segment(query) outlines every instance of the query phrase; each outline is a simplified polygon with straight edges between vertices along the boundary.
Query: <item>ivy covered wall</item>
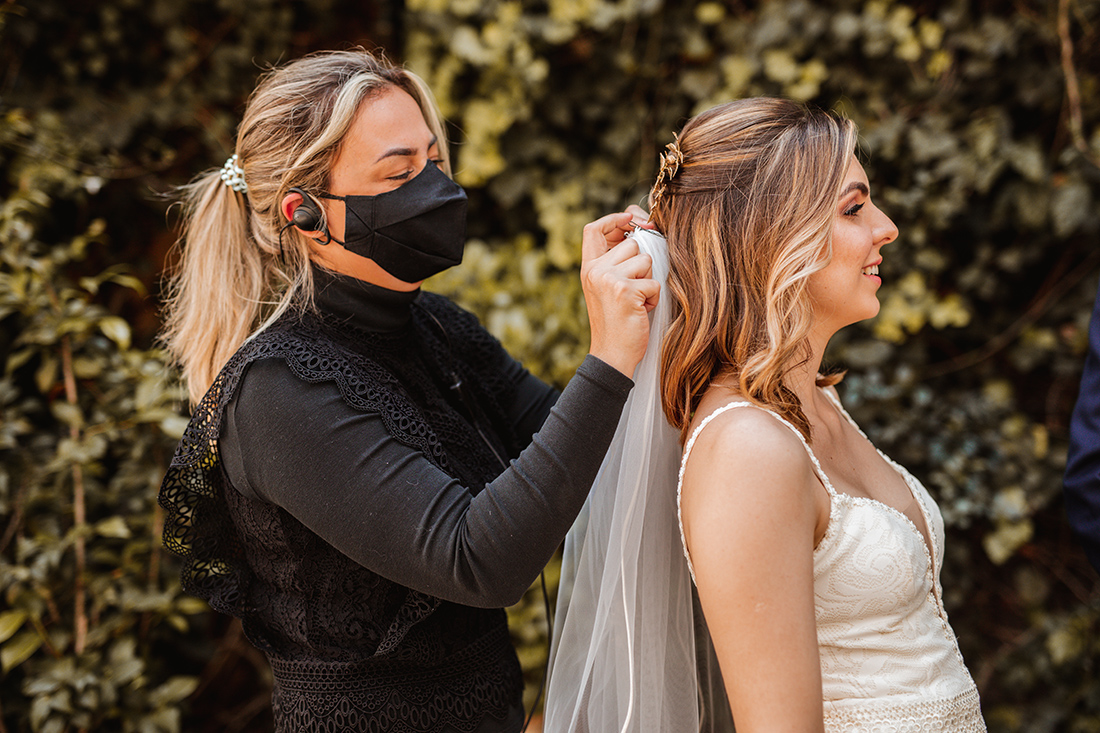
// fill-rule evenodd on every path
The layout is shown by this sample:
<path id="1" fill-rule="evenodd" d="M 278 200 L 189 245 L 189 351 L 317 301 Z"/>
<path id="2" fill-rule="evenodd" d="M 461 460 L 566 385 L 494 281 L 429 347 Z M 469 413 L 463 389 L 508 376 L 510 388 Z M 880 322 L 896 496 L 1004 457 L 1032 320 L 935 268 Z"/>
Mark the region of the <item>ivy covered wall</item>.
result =
<path id="1" fill-rule="evenodd" d="M 994 731 L 1100 731 L 1100 589 L 1065 524 L 1060 494 L 1068 417 L 1073 405 L 1100 268 L 1100 2 L 1096 0 L 727 0 L 409 0 L 389 3 L 346 0 L 98 0 L 0 1 L 0 688 L 0 731 L 263 731 L 269 725 L 266 666 L 233 625 L 179 592 L 175 562 L 160 549 L 156 489 L 183 422 L 185 402 L 155 343 L 161 271 L 170 257 L 172 213 L 163 194 L 229 155 L 244 99 L 262 68 L 316 49 L 376 44 L 428 79 L 454 129 L 457 178 L 470 193 L 470 243 L 464 264 L 429 284 L 471 308 L 535 374 L 562 385 L 587 350 L 585 315 L 577 276 L 580 228 L 594 217 L 644 199 L 660 150 L 689 116 L 720 101 L 748 95 L 782 95 L 844 110 L 862 129 L 861 151 L 878 203 L 898 224 L 902 236 L 884 250 L 881 315 L 835 338 L 829 360 L 850 370 L 840 392 L 877 445 L 920 477 L 939 500 L 949 528 L 944 597 Z M 512 611 L 514 633 L 534 691 L 545 652 L 542 604 L 535 592 Z"/>

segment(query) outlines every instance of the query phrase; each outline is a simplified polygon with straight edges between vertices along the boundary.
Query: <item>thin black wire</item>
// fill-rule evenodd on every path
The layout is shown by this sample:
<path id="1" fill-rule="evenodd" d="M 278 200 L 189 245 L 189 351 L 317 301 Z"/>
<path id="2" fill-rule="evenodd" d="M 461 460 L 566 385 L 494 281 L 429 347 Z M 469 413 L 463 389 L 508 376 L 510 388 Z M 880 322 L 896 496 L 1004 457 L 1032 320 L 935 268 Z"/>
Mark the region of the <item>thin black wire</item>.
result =
<path id="1" fill-rule="evenodd" d="M 552 621 L 552 615 L 545 576 L 545 572 L 540 572 L 540 579 L 547 621 L 547 644 L 548 656 L 547 665 L 549 661 L 549 652 L 551 644 L 553 624 Z M 544 690 L 548 674 L 548 665 L 544 666 L 537 694 L 523 727 L 520 733 L 525 733 L 532 720 L 537 709 Z"/>
<path id="2" fill-rule="evenodd" d="M 459 396 L 470 415 L 471 422 L 484 442 L 504 469 L 507 470 L 508 464 L 499 454 L 482 430 L 471 400 L 463 388 L 462 380 L 453 367 L 450 367 L 451 377 L 454 381 L 450 386 Z M 553 625 L 552 620 L 552 613 L 544 570 L 539 576 L 547 622 L 547 656 L 549 656 Z M 548 668 L 544 666 L 536 696 L 520 733 L 526 732 L 534 716 L 546 685 Z M 422 312 L 429 316 L 443 336 L 447 344 L 448 358 L 454 354 L 449 334 L 433 313 L 422 307 Z"/>

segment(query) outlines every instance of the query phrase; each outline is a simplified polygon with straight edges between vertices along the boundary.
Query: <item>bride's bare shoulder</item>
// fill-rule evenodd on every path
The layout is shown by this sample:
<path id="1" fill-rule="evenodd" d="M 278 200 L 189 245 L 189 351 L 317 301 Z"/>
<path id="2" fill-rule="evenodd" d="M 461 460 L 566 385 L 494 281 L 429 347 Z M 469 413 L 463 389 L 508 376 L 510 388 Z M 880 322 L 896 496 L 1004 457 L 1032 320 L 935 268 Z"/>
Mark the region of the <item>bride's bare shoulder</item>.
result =
<path id="1" fill-rule="evenodd" d="M 733 406 L 735 400 L 715 405 L 700 417 L 698 424 L 706 426 L 696 432 L 684 465 L 680 497 L 681 515 L 685 536 L 694 553 L 701 548 L 700 542 L 728 543 L 727 533 L 733 532 L 746 543 L 763 546 L 781 540 L 779 535 L 792 541 L 809 543 L 821 522 L 823 509 L 816 491 L 816 473 L 808 452 L 796 432 L 767 411 L 750 405 Z M 769 538 L 757 534 L 763 528 L 780 533 Z"/>
<path id="2" fill-rule="evenodd" d="M 814 470 L 802 442 L 792 426 L 779 421 L 778 416 L 735 396 L 726 400 L 703 401 L 694 419 L 690 434 L 693 440 L 685 469 L 685 482 L 691 469 L 705 466 L 708 474 L 735 472 L 736 476 L 727 476 L 734 479 L 741 477 L 751 481 L 766 473 L 773 481 L 785 478 L 800 482 Z"/>

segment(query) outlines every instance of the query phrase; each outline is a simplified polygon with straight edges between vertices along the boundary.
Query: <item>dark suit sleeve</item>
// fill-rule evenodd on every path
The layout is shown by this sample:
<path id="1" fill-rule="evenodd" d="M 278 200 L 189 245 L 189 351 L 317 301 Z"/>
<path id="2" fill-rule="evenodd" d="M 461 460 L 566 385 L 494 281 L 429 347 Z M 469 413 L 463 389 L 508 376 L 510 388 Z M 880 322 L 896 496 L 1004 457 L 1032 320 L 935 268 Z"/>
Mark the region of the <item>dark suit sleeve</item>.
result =
<path id="1" fill-rule="evenodd" d="M 249 497 L 278 505 L 349 558 L 390 580 L 443 599 L 477 607 L 504 607 L 518 600 L 552 556 L 582 506 L 616 428 L 632 381 L 600 360 L 588 356 L 527 446 L 500 476 L 475 492 L 444 473 L 420 453 L 391 437 L 378 414 L 356 411 L 345 404 L 337 387 L 329 382 L 310 384 L 296 377 L 282 359 L 258 360 L 250 366 L 225 414 L 218 445 L 233 488 Z M 529 386 L 535 407 L 518 410 L 525 420 L 542 422 L 539 413 L 549 396 L 546 389 Z"/>
<path id="2" fill-rule="evenodd" d="M 1079 396 L 1070 422 L 1070 443 L 1064 480 L 1065 501 L 1069 521 L 1078 536 L 1093 567 L 1100 573 L 1100 293 L 1099 291 L 1089 327 L 1089 346 L 1081 381 Z"/>

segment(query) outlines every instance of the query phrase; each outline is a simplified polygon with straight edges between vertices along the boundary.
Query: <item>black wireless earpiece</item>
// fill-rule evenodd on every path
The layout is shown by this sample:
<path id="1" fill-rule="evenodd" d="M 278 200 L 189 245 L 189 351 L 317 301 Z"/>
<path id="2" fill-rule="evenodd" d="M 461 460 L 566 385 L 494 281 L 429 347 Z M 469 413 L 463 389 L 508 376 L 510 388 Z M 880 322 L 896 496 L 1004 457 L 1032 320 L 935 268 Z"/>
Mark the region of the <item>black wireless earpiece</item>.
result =
<path id="1" fill-rule="evenodd" d="M 297 187 L 292 187 L 287 193 L 297 193 L 302 197 L 302 201 L 293 212 L 290 223 L 300 230 L 305 231 L 316 231 L 320 228 L 321 213 L 316 204 L 305 191 Z"/>

